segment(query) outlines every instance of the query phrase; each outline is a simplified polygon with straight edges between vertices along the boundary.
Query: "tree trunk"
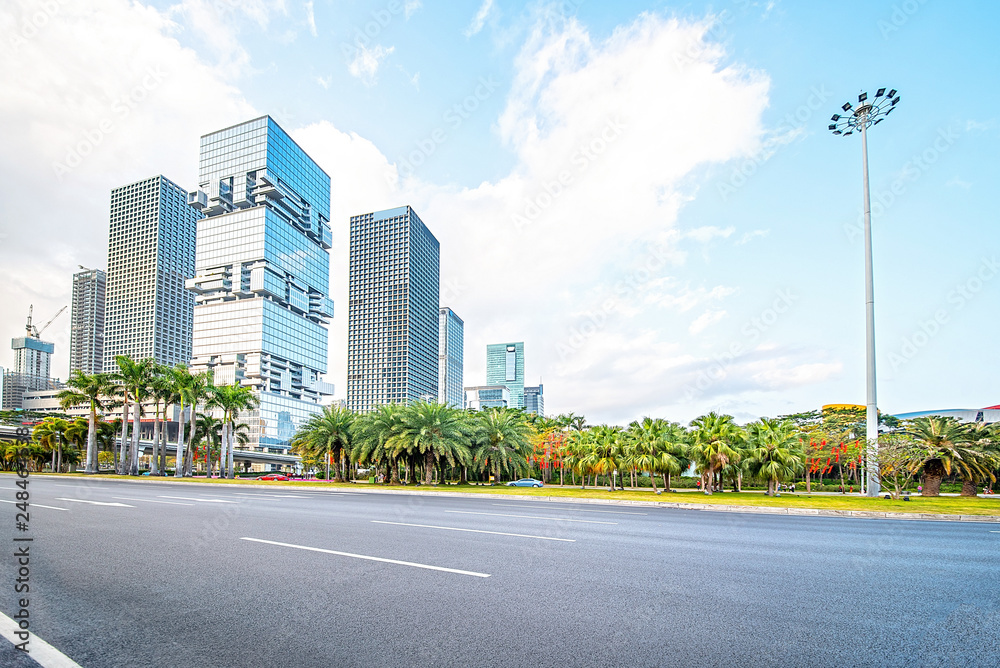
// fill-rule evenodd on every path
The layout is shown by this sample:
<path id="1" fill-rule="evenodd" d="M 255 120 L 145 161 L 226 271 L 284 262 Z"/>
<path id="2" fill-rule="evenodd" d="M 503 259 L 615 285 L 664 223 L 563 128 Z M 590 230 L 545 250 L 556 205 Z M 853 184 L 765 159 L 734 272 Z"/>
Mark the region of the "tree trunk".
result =
<path id="1" fill-rule="evenodd" d="M 328 448 L 325 454 L 325 481 L 330 483 L 330 467 L 331 453 Z"/>
<path id="2" fill-rule="evenodd" d="M 658 493 L 658 492 L 655 479 L 655 473 L 651 471 L 650 472 L 650 479 L 654 493 Z"/>
<path id="3" fill-rule="evenodd" d="M 737 492 L 742 492 L 742 471 L 739 471 L 737 475 Z"/>
<path id="4" fill-rule="evenodd" d="M 702 474 L 702 484 L 703 490 L 705 495 L 712 495 L 712 483 L 714 476 L 711 471 L 707 471 Z"/>
<path id="5" fill-rule="evenodd" d="M 668 492 L 670 491 L 670 473 L 664 473 L 663 476 L 664 490 Z"/>
<path id="6" fill-rule="evenodd" d="M 139 472 L 138 469 L 138 448 L 141 426 L 141 406 L 136 400 L 133 407 L 133 420 L 131 444 L 129 451 L 129 462 L 128 471 L 129 475 L 137 476 Z"/>
<path id="7" fill-rule="evenodd" d="M 809 469 L 807 467 L 805 476 L 806 490 L 807 494 L 811 494 L 811 478 Z"/>
<path id="8" fill-rule="evenodd" d="M 92 404 L 88 422 L 88 435 L 86 457 L 85 473 L 95 473 L 96 471 L 96 413 L 96 405 Z"/>
<path id="9" fill-rule="evenodd" d="M 398 458 L 392 458 L 390 461 L 390 468 L 389 485 L 400 485 L 399 467 Z"/>
<path id="10" fill-rule="evenodd" d="M 150 476 L 154 476 L 159 474 L 158 461 L 158 453 L 160 429 L 160 422 L 159 401 L 157 401 L 154 407 L 154 421 L 152 441 Z"/>
<path id="11" fill-rule="evenodd" d="M 966 478 L 963 482 L 961 491 L 960 496 L 967 497 L 973 497 L 977 496 L 977 486 L 975 482 Z"/>
<path id="12" fill-rule="evenodd" d="M 460 484 L 464 485 L 468 485 L 468 477 L 467 466 L 463 465 L 461 468 Z"/>
<path id="13" fill-rule="evenodd" d="M 127 400 L 123 406 L 123 410 L 121 440 L 117 448 L 114 449 L 116 456 L 115 469 L 117 474 L 124 474 L 124 469 L 126 450 L 126 444 L 128 440 L 129 412 L 130 405 Z"/>
<path id="14" fill-rule="evenodd" d="M 178 432 L 175 456 L 175 470 L 174 477 L 183 477 L 183 461 L 185 437 L 185 409 L 182 402 L 178 422 Z"/>
<path id="15" fill-rule="evenodd" d="M 235 429 L 235 424 L 231 421 L 229 424 L 229 441 L 227 449 L 227 476 L 230 480 L 235 478 L 234 461 Z"/>
<path id="16" fill-rule="evenodd" d="M 923 486 L 922 496 L 936 497 L 940 495 L 940 486 L 945 473 L 943 463 L 938 459 L 934 459 L 927 462 L 924 469 Z"/>
<path id="17" fill-rule="evenodd" d="M 61 438 L 57 440 L 58 451 L 57 464 L 57 472 L 62 473 L 62 449 Z"/>

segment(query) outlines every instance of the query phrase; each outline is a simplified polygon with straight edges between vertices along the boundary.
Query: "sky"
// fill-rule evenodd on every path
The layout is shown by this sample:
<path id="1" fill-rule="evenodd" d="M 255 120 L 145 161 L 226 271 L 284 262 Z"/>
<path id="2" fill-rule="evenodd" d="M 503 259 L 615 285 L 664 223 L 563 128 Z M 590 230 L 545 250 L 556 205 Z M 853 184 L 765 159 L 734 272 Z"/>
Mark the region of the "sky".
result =
<path id="1" fill-rule="evenodd" d="M 106 268 L 110 190 L 160 173 L 191 190 L 196 186 L 199 136 L 269 113 L 331 177 L 331 296 L 335 303 L 327 379 L 345 396 L 349 216 L 409 204 L 441 242 L 441 303 L 465 319 L 465 386 L 484 384 L 486 344 L 524 340 L 527 384 L 544 383 L 546 413 L 582 413 L 590 423 L 625 423 L 647 415 L 685 422 L 713 409 L 747 420 L 820 408 L 827 403 L 865 403 L 865 316 L 861 138 L 832 136 L 829 117 L 863 91 L 898 88 L 900 108 L 869 134 L 879 408 L 887 413 L 1000 404 L 996 383 L 1000 251 L 995 234 L 999 144 L 1000 5 L 983 1 L 898 0 L 661 2 L 573 0 L 553 2 L 391 0 L 328 2 L 321 0 L 9 0 L 0 14 L 0 334 L 21 336 L 30 303 L 40 325 L 70 301 L 72 276 L 78 266 Z M 56 344 L 52 375 L 68 376 L 69 311 L 42 335 Z M 0 349 L 0 367 L 13 364 L 13 351 Z"/>

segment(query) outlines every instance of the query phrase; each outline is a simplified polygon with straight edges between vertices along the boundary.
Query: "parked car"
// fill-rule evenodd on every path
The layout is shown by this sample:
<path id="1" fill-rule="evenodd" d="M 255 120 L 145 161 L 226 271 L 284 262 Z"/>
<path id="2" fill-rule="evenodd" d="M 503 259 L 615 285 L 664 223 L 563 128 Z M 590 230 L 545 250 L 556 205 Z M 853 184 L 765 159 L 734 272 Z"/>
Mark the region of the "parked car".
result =
<path id="1" fill-rule="evenodd" d="M 523 478 L 518 480 L 509 482 L 508 481 L 507 486 L 525 487 L 542 487 L 543 485 L 542 481 L 530 478 Z"/>
<path id="2" fill-rule="evenodd" d="M 286 481 L 290 479 L 286 475 L 279 473 L 269 473 L 269 474 L 258 476 L 255 480 L 276 481 Z"/>

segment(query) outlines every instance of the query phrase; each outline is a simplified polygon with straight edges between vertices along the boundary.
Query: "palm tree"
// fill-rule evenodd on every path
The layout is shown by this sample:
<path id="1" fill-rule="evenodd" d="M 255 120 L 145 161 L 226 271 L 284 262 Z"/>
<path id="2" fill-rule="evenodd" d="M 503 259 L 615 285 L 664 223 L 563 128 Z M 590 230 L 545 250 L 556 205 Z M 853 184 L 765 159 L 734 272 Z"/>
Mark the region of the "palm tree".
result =
<path id="1" fill-rule="evenodd" d="M 120 355 L 115 358 L 119 371 L 112 374 L 114 380 L 121 384 L 124 395 L 125 401 L 131 404 L 132 420 L 131 442 L 126 453 L 125 428 L 123 423 L 123 440 L 121 445 L 123 452 L 120 474 L 138 475 L 138 445 L 141 422 L 142 402 L 148 394 L 152 376 L 154 362 L 150 357 L 137 362 L 124 355 Z M 127 412 L 124 420 L 127 422 Z"/>
<path id="2" fill-rule="evenodd" d="M 154 364 L 152 368 L 152 376 L 149 388 L 151 397 L 154 402 L 154 425 L 152 439 L 152 453 L 150 475 L 159 475 L 166 461 L 161 462 L 161 453 L 160 440 L 162 423 L 160 406 L 163 405 L 163 418 L 167 417 L 166 412 L 174 395 L 168 367 L 160 364 Z"/>
<path id="3" fill-rule="evenodd" d="M 701 472 L 704 494 L 711 495 L 715 487 L 715 475 L 732 462 L 739 462 L 740 455 L 733 446 L 738 437 L 739 428 L 730 415 L 720 415 L 714 411 L 697 418 L 691 422 L 692 431 L 691 435 L 692 439 L 691 452 Z"/>
<path id="4" fill-rule="evenodd" d="M 62 460 L 62 443 L 65 438 L 65 433 L 70 424 L 61 418 L 47 417 L 33 429 L 32 434 L 35 441 L 52 453 L 52 472 L 61 472 Z M 56 458 L 58 453 L 58 464 Z"/>
<path id="5" fill-rule="evenodd" d="M 213 386 L 208 396 L 207 406 L 221 409 L 223 413 L 222 444 L 222 451 L 226 457 L 225 470 L 225 477 L 234 479 L 235 473 L 233 464 L 235 436 L 235 421 L 240 412 L 248 410 L 259 405 L 259 399 L 255 396 L 250 388 L 235 384 L 224 386 Z"/>
<path id="6" fill-rule="evenodd" d="M 684 430 L 679 424 L 656 418 L 644 417 L 641 422 L 637 421 L 630 424 L 628 431 L 635 446 L 634 463 L 641 470 L 649 471 L 654 492 L 659 494 L 656 484 L 656 474 L 665 474 L 665 488 L 669 491 L 669 476 L 681 474 L 689 465 L 689 460 L 683 455 L 686 445 L 683 440 Z"/>
<path id="7" fill-rule="evenodd" d="M 211 454 L 214 449 L 221 453 L 221 440 L 222 420 L 210 414 L 199 414 L 196 423 L 196 432 L 195 441 L 201 443 L 205 443 L 205 460 L 207 477 L 212 477 L 214 467 L 212 463 Z"/>
<path id="8" fill-rule="evenodd" d="M 775 494 L 779 483 L 792 477 L 803 468 L 803 459 L 799 449 L 800 441 L 798 433 L 793 424 L 788 421 L 769 418 L 762 418 L 745 428 L 747 443 L 746 466 L 752 477 L 768 482 L 766 496 Z"/>
<path id="9" fill-rule="evenodd" d="M 385 463 L 387 470 L 386 483 L 392 485 L 400 484 L 397 457 L 388 442 L 399 429 L 402 406 L 395 404 L 384 404 L 376 407 L 373 411 L 358 416 L 352 425 L 351 434 L 353 442 L 352 456 L 357 463 L 364 464 L 371 462 L 375 464 Z"/>
<path id="10" fill-rule="evenodd" d="M 90 411 L 88 426 L 85 473 L 96 473 L 98 469 L 97 458 L 97 435 L 96 426 L 98 408 L 103 412 L 109 404 L 109 398 L 115 393 L 115 385 L 109 374 L 86 374 L 76 369 L 66 383 L 67 389 L 62 390 L 56 395 L 64 409 L 83 404 L 89 404 Z"/>
<path id="11" fill-rule="evenodd" d="M 351 452 L 351 430 L 356 415 L 347 408 L 339 406 L 325 406 L 321 412 L 312 415 L 296 432 L 291 441 L 292 452 L 301 456 L 306 455 L 322 456 L 326 466 L 326 480 L 330 482 L 330 460 L 334 456 L 338 462 L 334 482 L 342 482 L 342 464 L 345 453 Z"/>
<path id="12" fill-rule="evenodd" d="M 913 418 L 905 423 L 905 430 L 924 444 L 931 453 L 923 463 L 923 496 L 939 496 L 942 478 L 956 470 L 963 478 L 963 494 L 969 488 L 975 495 L 975 482 L 993 477 L 991 469 L 996 466 L 996 460 L 988 450 L 988 440 L 982 444 L 981 433 L 971 425 L 962 423 L 953 418 L 937 416 Z"/>
<path id="13" fill-rule="evenodd" d="M 489 470 L 498 482 L 503 472 L 516 476 L 527 467 L 527 457 L 530 452 L 530 427 L 521 412 L 505 408 L 489 408 L 476 414 L 473 426 L 474 462 L 481 470 Z"/>
<path id="14" fill-rule="evenodd" d="M 423 484 L 431 484 L 435 461 L 439 459 L 445 460 L 453 466 L 457 463 L 468 464 L 471 459 L 471 453 L 467 444 L 470 429 L 466 422 L 464 412 L 445 404 L 435 402 L 419 401 L 406 406 L 401 412 L 398 431 L 389 439 L 389 445 L 400 451 L 405 451 L 424 458 Z M 526 426 L 527 421 L 521 416 Z M 527 434 L 525 430 L 525 444 Z"/>

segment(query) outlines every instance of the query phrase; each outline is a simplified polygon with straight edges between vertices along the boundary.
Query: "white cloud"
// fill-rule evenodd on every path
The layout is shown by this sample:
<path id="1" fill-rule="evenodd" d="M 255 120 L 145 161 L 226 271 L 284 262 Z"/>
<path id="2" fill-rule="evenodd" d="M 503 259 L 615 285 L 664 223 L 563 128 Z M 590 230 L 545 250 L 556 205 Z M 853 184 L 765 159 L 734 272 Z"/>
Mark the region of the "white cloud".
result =
<path id="1" fill-rule="evenodd" d="M 328 75 L 327 77 L 317 76 L 315 78 L 316 83 L 325 89 L 329 89 L 329 87 L 332 82 L 332 75 Z"/>
<path id="2" fill-rule="evenodd" d="M 964 190 L 970 190 L 973 184 L 960 178 L 960 177 L 956 175 L 949 180 L 945 185 L 949 187 L 956 187 L 960 188 Z"/>
<path id="3" fill-rule="evenodd" d="M 761 238 L 765 237 L 769 234 L 769 230 L 755 230 L 748 232 L 744 233 L 740 239 L 736 243 L 736 245 L 743 245 L 751 241 L 756 238 Z"/>
<path id="4" fill-rule="evenodd" d="M 48 317 L 70 301 L 71 275 L 79 264 L 105 269 L 110 189 L 162 173 L 188 189 L 196 186 L 198 135 L 259 115 L 228 80 L 173 38 L 179 28 L 169 14 L 125 0 L 102 0 L 94 6 L 63 2 L 42 29 L 5 55 L 5 66 L 0 69 L 0 88 L 5 92 L 0 107 L 0 124 L 20 131 L 7 133 L 0 159 L 0 217 L 6 237 L 0 247 L 0 309 L 8 332 L 27 315 L 28 304 L 35 304 L 35 313 Z M 60 318 L 45 333 L 56 345 L 53 374 L 67 376 L 69 318 Z M 0 9 L 0 25 L 22 25 L 32 8 L 5 2 Z M 212 104 L 205 104 L 206 91 L 210 91 Z"/>
<path id="5" fill-rule="evenodd" d="M 689 327 L 689 334 L 695 335 L 701 332 L 712 324 L 726 317 L 726 310 L 708 310 L 703 313 L 694 320 Z"/>
<path id="6" fill-rule="evenodd" d="M 713 226 L 704 226 L 687 231 L 684 236 L 693 239 L 702 243 L 707 243 L 717 238 L 727 238 L 731 236 L 735 230 L 735 227 L 720 228 Z"/>
<path id="7" fill-rule="evenodd" d="M 407 20 L 418 10 L 423 6 L 421 0 L 406 0 L 404 7 L 404 13 Z"/>
<path id="8" fill-rule="evenodd" d="M 483 0 L 475 16 L 463 33 L 466 37 L 470 37 L 479 33 L 485 25 L 485 23 L 493 9 L 494 0 Z"/>
<path id="9" fill-rule="evenodd" d="M 688 183 L 698 166 L 740 158 L 755 150 L 763 133 L 759 117 L 767 104 L 768 81 L 762 74 L 727 62 L 725 51 L 706 36 L 709 22 L 683 22 L 648 13 L 597 41 L 577 21 L 546 18 L 533 27 L 517 58 L 512 86 L 491 92 L 508 95 L 496 124 L 497 138 L 515 159 L 508 174 L 469 188 L 427 182 L 419 170 L 405 178 L 370 141 L 325 122 L 295 129 L 288 111 L 276 116 L 332 178 L 334 237 L 330 278 L 337 311 L 331 331 L 330 379 L 344 392 L 347 313 L 347 220 L 350 215 L 410 203 L 440 240 L 443 295 L 466 321 L 466 385 L 484 381 L 485 344 L 501 340 L 525 340 L 529 379 L 545 378 L 549 411 L 574 410 L 598 421 L 629 420 L 653 410 L 669 417 L 701 360 L 691 355 L 687 311 L 723 312 L 722 302 L 737 289 L 685 274 L 677 214 L 690 197 Z M 33 226 L 5 226 L 0 265 L 1 312 L 17 314 L 33 301 L 39 313 L 53 313 L 68 300 L 70 275 L 77 263 L 103 267 L 109 189 L 159 172 L 191 188 L 197 167 L 197 135 L 257 115 L 217 66 L 176 43 L 174 17 L 194 21 L 192 11 L 208 11 L 208 3 L 187 2 L 188 13 L 164 13 L 122 0 L 101 0 L 100 19 L 67 3 L 64 16 L 22 48 L 0 73 L 0 123 L 26 130 L 12 135 L 0 160 L 0 220 L 33 220 Z M 51 168 L 106 118 L 115 123 L 86 156 L 86 169 L 73 170 L 59 183 Z M 350 72 L 370 86 L 391 49 L 376 45 L 355 58 Z M 136 90 L 167 63 L 166 73 L 120 118 L 111 104 Z M 768 391 L 750 376 L 763 370 L 740 367 L 731 386 Z M 485 268 L 511 285 L 509 290 L 489 289 L 482 279 Z M 211 53 L 221 62 L 236 62 L 243 56 L 224 45 Z M 732 232 L 704 227 L 697 236 L 728 239 Z M 781 359 L 777 352 L 761 350 L 760 359 Z M 9 23 L 19 21 L 16 11 L 4 8 Z M 264 2 L 253 5 L 281 12 L 281 6 Z M 676 104 L 677 99 L 699 99 L 699 105 Z M 204 104 L 205 91 L 212 91 L 212 105 Z M 64 360 L 69 344 L 57 343 Z"/>
<path id="10" fill-rule="evenodd" d="M 310 33 L 314 38 L 318 36 L 317 28 L 315 19 L 314 4 L 312 0 L 309 0 L 305 5 L 308 27 L 309 25 Z"/>
<path id="11" fill-rule="evenodd" d="M 378 70 L 383 60 L 394 52 L 394 47 L 386 48 L 379 44 L 369 48 L 365 45 L 358 44 L 354 59 L 349 63 L 348 68 L 351 75 L 359 79 L 367 86 L 372 86 L 376 83 Z"/>

